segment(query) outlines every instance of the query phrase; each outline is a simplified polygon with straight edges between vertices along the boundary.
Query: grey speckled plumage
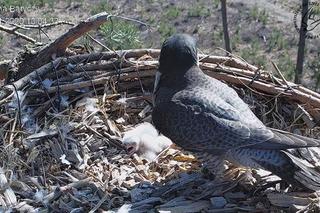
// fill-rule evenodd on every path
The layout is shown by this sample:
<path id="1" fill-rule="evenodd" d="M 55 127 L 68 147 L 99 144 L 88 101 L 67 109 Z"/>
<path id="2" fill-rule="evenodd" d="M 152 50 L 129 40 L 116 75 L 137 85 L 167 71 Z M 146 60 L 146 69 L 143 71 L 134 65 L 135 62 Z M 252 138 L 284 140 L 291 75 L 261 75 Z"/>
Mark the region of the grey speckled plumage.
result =
<path id="1" fill-rule="evenodd" d="M 320 146 L 318 140 L 301 136 L 278 130 L 267 128 L 254 114 L 233 89 L 221 82 L 204 74 L 197 64 L 197 57 L 196 42 L 190 35 L 178 34 L 167 39 L 162 46 L 159 63 L 160 82 L 155 82 L 154 107 L 152 115 L 153 123 L 159 131 L 184 149 L 191 151 L 200 156 L 224 159 L 247 167 L 258 168 L 263 168 L 274 173 L 290 183 L 314 190 L 320 190 L 320 174 L 302 159 L 291 154 L 287 149 L 293 149 Z"/>

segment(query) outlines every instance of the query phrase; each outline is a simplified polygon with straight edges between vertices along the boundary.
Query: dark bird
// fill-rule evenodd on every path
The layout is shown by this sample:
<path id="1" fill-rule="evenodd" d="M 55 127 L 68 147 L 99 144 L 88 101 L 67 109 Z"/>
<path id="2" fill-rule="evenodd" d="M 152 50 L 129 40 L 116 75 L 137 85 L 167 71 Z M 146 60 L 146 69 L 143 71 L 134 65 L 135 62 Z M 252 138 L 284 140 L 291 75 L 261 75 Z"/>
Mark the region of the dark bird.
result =
<path id="1" fill-rule="evenodd" d="M 185 34 L 178 34 L 170 37 L 162 44 L 159 62 L 159 70 L 156 74 L 154 93 L 154 107 L 152 115 L 152 119 L 155 126 L 160 132 L 181 147 L 196 154 L 200 159 L 205 160 L 214 172 L 226 160 L 237 165 L 253 168 L 261 168 L 269 171 L 277 175 L 284 180 L 294 185 L 316 191 L 320 189 L 320 173 L 302 157 L 297 157 L 290 152 L 295 149 L 319 146 L 320 141 L 287 132 L 266 127 L 254 114 L 247 105 L 232 88 L 218 80 L 205 75 L 199 67 L 198 62 L 196 42 L 194 38 Z"/>

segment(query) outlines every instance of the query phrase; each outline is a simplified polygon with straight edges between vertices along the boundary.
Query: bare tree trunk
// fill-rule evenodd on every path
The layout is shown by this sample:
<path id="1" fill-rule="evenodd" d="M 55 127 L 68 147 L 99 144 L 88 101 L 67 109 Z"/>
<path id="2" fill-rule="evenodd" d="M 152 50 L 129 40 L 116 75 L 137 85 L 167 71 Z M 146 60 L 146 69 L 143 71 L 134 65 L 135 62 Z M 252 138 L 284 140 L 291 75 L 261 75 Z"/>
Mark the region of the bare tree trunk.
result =
<path id="1" fill-rule="evenodd" d="M 224 35 L 225 47 L 227 51 L 231 53 L 231 48 L 229 34 L 228 30 L 227 13 L 226 4 L 226 0 L 221 0 L 221 7 L 222 15 L 223 29 Z"/>
<path id="2" fill-rule="evenodd" d="M 301 24 L 299 32 L 299 38 L 298 51 L 296 68 L 295 73 L 295 83 L 301 83 L 301 81 L 303 70 L 304 56 L 305 42 L 307 30 L 308 22 L 308 7 L 309 1 L 307 0 L 302 0 L 302 5 Z"/>

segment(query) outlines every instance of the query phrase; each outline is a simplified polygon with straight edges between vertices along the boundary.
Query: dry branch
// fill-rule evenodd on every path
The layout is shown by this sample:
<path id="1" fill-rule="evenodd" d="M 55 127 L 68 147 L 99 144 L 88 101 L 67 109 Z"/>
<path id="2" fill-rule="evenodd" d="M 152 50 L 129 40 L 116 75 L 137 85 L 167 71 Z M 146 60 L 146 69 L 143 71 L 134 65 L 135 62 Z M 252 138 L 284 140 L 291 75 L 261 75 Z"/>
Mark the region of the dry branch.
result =
<path id="1" fill-rule="evenodd" d="M 30 57 L 24 60 L 19 67 L 18 71 L 16 75 L 16 80 L 26 75 L 32 71 L 32 70 L 36 69 L 49 62 L 54 58 L 64 55 L 67 47 L 71 44 L 77 39 L 84 35 L 86 33 L 92 30 L 97 28 L 104 23 L 109 19 L 110 15 L 104 12 L 91 17 L 86 20 L 81 22 L 76 26 L 72 28 L 53 42 L 43 48 L 37 54 Z"/>
<path id="2" fill-rule="evenodd" d="M 38 29 L 49 28 L 61 25 L 66 25 L 73 26 L 74 24 L 70 22 L 66 21 L 58 21 L 54 22 L 45 24 L 31 25 L 25 25 L 21 26 L 21 27 L 29 29 Z"/>
<path id="3" fill-rule="evenodd" d="M 17 31 L 19 29 L 16 27 L 8 27 L 1 25 L 0 26 L 0 30 L 10 34 L 16 35 L 18 37 L 30 42 L 34 44 L 38 43 L 37 42 L 36 40 L 28 36 Z"/>
<path id="4" fill-rule="evenodd" d="M 79 89 L 96 85 L 102 85 L 111 80 L 109 76 L 118 73 L 113 69 L 120 69 L 121 75 L 121 80 L 126 79 L 152 76 L 153 72 L 144 71 L 140 76 L 136 74 L 124 74 L 128 71 L 154 69 L 157 65 L 157 61 L 142 61 L 136 60 L 146 55 L 152 58 L 157 58 L 160 51 L 155 49 L 135 49 L 131 50 L 106 52 L 78 55 L 72 56 L 68 58 L 58 58 L 51 63 L 46 64 L 24 77 L 13 83 L 18 90 L 22 88 L 31 81 L 36 80 L 40 77 L 48 76 L 55 77 L 54 73 L 51 74 L 53 64 L 60 73 L 62 68 L 69 64 L 77 65 L 74 71 L 76 73 L 64 78 L 68 80 L 82 79 L 81 82 L 63 84 L 58 86 L 53 86 L 47 90 L 49 94 L 57 92 L 58 90 L 65 91 Z M 249 87 L 259 92 L 276 96 L 280 96 L 297 103 L 304 105 L 311 115 L 315 117 L 317 121 L 320 119 L 318 109 L 320 109 L 320 95 L 305 88 L 291 83 L 284 83 L 281 79 L 277 79 L 278 83 L 282 81 L 283 83 L 279 85 L 272 82 L 270 75 L 263 73 L 256 80 L 251 79 L 257 75 L 254 71 L 259 69 L 237 58 L 231 57 L 200 55 L 201 61 L 200 67 L 205 70 L 208 75 L 235 85 L 245 87 Z M 102 64 L 89 64 L 96 61 L 102 62 L 110 60 L 114 58 L 114 62 Z M 7 84 L 6 89 L 14 90 L 13 86 Z M 102 70 L 106 72 L 114 71 L 108 74 L 103 74 Z M 39 93 L 35 92 L 30 92 L 31 96 Z M 4 98 L 5 94 L 0 94 L 0 98 Z M 100 70 L 102 71 L 96 72 L 93 70 Z M 123 69 L 122 67 L 128 67 Z"/>

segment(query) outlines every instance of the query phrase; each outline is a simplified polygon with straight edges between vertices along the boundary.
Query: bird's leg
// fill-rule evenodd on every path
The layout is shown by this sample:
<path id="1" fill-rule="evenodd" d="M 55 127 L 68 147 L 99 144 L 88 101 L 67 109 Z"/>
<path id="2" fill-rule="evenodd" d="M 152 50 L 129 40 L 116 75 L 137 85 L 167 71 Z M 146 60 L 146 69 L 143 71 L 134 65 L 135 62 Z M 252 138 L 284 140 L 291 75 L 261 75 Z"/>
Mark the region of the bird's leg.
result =
<path id="1" fill-rule="evenodd" d="M 215 161 L 215 170 L 213 174 L 215 175 L 215 180 L 220 182 L 220 181 L 222 182 L 226 180 L 228 180 L 228 178 L 226 178 L 225 173 L 228 169 L 229 168 L 227 164 L 227 161 L 223 159 L 219 158 L 221 159 L 217 159 L 217 161 Z M 209 170 L 210 172 L 210 169 Z"/>
<path id="2" fill-rule="evenodd" d="M 197 155 L 198 159 L 203 163 L 203 167 L 209 171 L 212 175 L 214 175 L 215 180 L 220 181 L 222 181 L 221 182 L 225 180 L 225 172 L 228 168 L 227 163 L 223 158 L 222 156 L 217 156 L 209 154 L 205 154 L 201 153 L 202 154 Z"/>
<path id="3" fill-rule="evenodd" d="M 256 183 L 256 179 L 253 177 L 252 173 L 252 169 L 245 167 L 236 163 L 230 163 L 230 166 L 228 170 L 226 171 L 225 176 L 226 178 L 236 180 L 239 184 L 243 186 L 247 189 L 251 189 L 254 185 Z"/>

